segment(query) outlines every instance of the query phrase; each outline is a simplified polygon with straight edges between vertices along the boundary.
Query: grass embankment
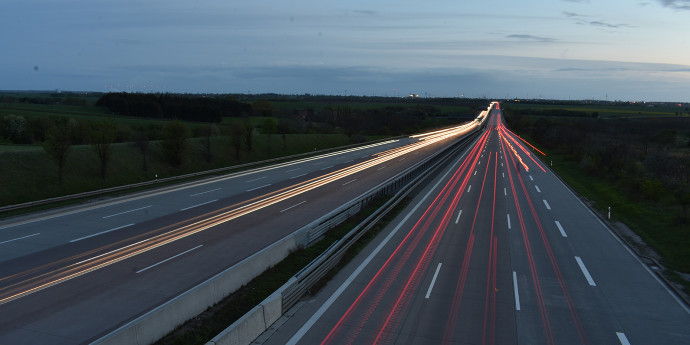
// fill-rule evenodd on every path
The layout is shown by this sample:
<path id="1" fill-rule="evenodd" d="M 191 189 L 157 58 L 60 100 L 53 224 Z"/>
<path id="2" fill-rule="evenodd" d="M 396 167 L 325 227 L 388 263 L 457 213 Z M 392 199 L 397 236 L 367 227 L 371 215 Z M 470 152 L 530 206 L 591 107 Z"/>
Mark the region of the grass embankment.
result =
<path id="1" fill-rule="evenodd" d="M 684 272 L 690 272 L 690 224 L 678 224 L 677 220 L 679 209 L 647 201 L 632 200 L 621 192 L 622 188 L 606 179 L 590 176 L 566 155 L 546 151 L 547 155 L 544 159 L 547 163 L 553 162 L 552 169 L 570 186 L 580 195 L 591 201 L 593 207 L 602 214 L 607 214 L 609 205 L 612 209 L 612 219 L 618 220 L 624 223 L 634 231 L 649 245 L 663 257 L 665 266 Z"/>
<path id="2" fill-rule="evenodd" d="M 0 179 L 5 182 L 0 185 L 0 206 L 14 204 L 128 184 L 154 180 L 157 174 L 159 179 L 183 174 L 295 154 L 336 147 L 349 144 L 348 136 L 340 134 L 287 134 L 284 148 L 281 135 L 256 135 L 252 152 L 242 150 L 240 160 L 236 160 L 234 150 L 228 137 L 212 137 L 213 162 L 207 162 L 203 157 L 203 148 L 198 138 L 189 139 L 184 162 L 180 167 L 174 168 L 167 164 L 157 142 L 152 142 L 147 153 L 147 170 L 143 171 L 143 155 L 129 143 L 113 144 L 112 157 L 109 163 L 105 181 L 101 179 L 98 156 L 91 145 L 73 146 L 69 154 L 63 172 L 64 180 L 61 186 L 58 182 L 58 167 L 49 157 L 40 146 L 0 146 Z M 271 147 L 270 153 L 268 149 L 269 142 Z"/>
<path id="3" fill-rule="evenodd" d="M 181 344 L 190 345 L 206 343 L 261 302 L 284 284 L 293 276 L 334 243 L 346 234 L 383 204 L 387 200 L 381 199 L 368 207 L 344 223 L 330 230 L 323 239 L 310 247 L 296 251 L 278 264 L 266 271 L 238 290 L 194 319 L 187 322 L 157 342 L 158 345 L 174 345 Z M 367 245 L 401 210 L 405 208 L 409 200 L 405 200 L 390 212 L 354 245 L 350 248 L 341 261 L 331 272 L 312 288 L 312 293 L 318 290 Z"/>

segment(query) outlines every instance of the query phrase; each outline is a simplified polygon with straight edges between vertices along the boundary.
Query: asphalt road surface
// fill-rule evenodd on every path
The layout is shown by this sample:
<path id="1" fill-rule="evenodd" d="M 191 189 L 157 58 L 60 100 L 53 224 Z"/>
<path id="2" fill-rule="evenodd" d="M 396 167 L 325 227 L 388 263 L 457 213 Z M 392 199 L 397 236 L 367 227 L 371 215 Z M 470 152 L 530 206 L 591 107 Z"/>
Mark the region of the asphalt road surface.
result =
<path id="1" fill-rule="evenodd" d="M 457 141 L 462 135 L 456 134 L 437 142 L 427 137 L 406 138 L 366 146 L 160 189 L 7 220 L 0 222 L 0 344 L 75 344 L 93 341 L 262 249 L 363 193 L 434 152 Z"/>
<path id="2" fill-rule="evenodd" d="M 489 130 L 438 177 L 356 258 L 317 294 L 300 302 L 256 341 L 265 344 L 633 344 L 690 344 L 690 311 L 550 170 L 534 157 L 535 152 L 503 126 L 500 109 L 492 113 Z"/>

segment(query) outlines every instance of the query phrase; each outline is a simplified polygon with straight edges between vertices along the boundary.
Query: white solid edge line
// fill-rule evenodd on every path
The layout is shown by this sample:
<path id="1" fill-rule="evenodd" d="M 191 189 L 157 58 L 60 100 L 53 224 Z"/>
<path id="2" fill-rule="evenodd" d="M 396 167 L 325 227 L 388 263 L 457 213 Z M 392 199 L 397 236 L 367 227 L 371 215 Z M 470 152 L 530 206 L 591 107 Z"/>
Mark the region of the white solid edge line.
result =
<path id="1" fill-rule="evenodd" d="M 425 299 L 429 299 L 431 292 L 434 286 L 438 275 L 441 268 L 442 264 L 440 261 L 439 263 L 433 277 L 429 287 L 425 296 Z"/>
<path id="2" fill-rule="evenodd" d="M 551 208 L 547 201 L 544 199 L 543 200 L 543 201 L 545 205 L 548 210 L 551 210 Z"/>
<path id="3" fill-rule="evenodd" d="M 462 213 L 462 209 L 460 209 L 458 213 L 457 217 L 455 221 L 455 224 L 458 224 L 460 217 Z"/>
<path id="4" fill-rule="evenodd" d="M 565 183 L 552 172 L 557 181 L 561 183 L 566 190 L 593 216 L 625 250 L 644 268 L 652 278 L 656 280 L 659 285 L 667 291 L 667 292 L 687 314 L 690 314 L 690 308 L 672 291 L 668 287 L 637 255 L 629 246 L 625 243 L 585 204 Z"/>
<path id="5" fill-rule="evenodd" d="M 280 211 L 281 213 L 291 209 L 300 205 L 307 202 L 306 201 L 306 200 L 303 201 L 287 208 Z"/>
<path id="6" fill-rule="evenodd" d="M 511 225 L 510 216 L 511 215 L 507 214 L 507 223 L 508 229 L 511 229 Z"/>
<path id="7" fill-rule="evenodd" d="M 35 236 L 39 235 L 41 233 L 36 233 L 34 234 L 25 236 L 13 239 L 0 242 L 0 244 L 3 244 L 19 240 Z"/>
<path id="8" fill-rule="evenodd" d="M 218 199 L 216 199 L 202 203 L 191 206 L 181 209 L 179 210 L 182 211 L 188 210 L 190 209 L 204 205 L 218 201 Z"/>
<path id="9" fill-rule="evenodd" d="M 326 301 L 303 325 L 289 340 L 285 345 L 294 345 L 301 340 L 304 335 L 335 301 L 361 272 L 373 259 L 388 242 L 399 230 L 402 226 L 421 205 L 446 177 L 454 169 L 449 169 L 412 209 L 370 254 Z M 467 151 L 450 167 L 454 167 L 469 152 Z"/>
<path id="10" fill-rule="evenodd" d="M 195 247 L 183 252 L 173 256 L 154 264 L 142 269 L 138 271 L 136 271 L 137 274 L 145 271 L 149 269 L 154 267 L 171 260 L 185 254 L 197 249 L 203 246 L 204 245 L 199 245 Z"/>
<path id="11" fill-rule="evenodd" d="M 568 237 L 564 230 L 559 221 L 555 221 L 555 223 L 557 226 L 559 230 L 563 237 Z"/>
<path id="12" fill-rule="evenodd" d="M 616 334 L 619 340 L 622 345 L 631 345 L 627 338 L 623 332 L 616 332 Z"/>
<path id="13" fill-rule="evenodd" d="M 131 210 L 130 210 L 123 212 L 102 217 L 102 219 L 104 219 L 120 215 L 128 213 L 133 212 L 144 209 L 152 207 L 152 205 L 148 205 L 148 206 L 143 207 Z"/>
<path id="14" fill-rule="evenodd" d="M 134 223 L 130 223 L 132 224 L 129 224 L 111 229 L 97 233 L 86 236 L 79 238 L 68 241 L 71 243 L 79 241 L 85 239 L 93 237 L 110 232 L 118 230 L 134 225 Z"/>
<path id="15" fill-rule="evenodd" d="M 590 286 L 596 286 L 596 285 L 591 276 L 580 257 L 579 256 L 575 256 L 575 260 L 576 260 L 580 268 L 588 282 Z"/>
<path id="16" fill-rule="evenodd" d="M 516 273 L 517 272 L 513 271 L 513 282 L 514 288 L 515 302 L 516 310 L 519 311 L 520 309 L 520 303 L 518 289 L 518 285 L 517 280 Z"/>

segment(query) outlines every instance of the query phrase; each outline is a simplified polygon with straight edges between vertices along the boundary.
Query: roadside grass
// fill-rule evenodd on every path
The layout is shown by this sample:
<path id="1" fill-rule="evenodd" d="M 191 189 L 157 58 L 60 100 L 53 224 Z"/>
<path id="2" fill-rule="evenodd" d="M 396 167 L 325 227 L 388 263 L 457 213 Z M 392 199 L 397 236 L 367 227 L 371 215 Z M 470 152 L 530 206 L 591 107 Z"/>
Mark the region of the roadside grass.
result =
<path id="1" fill-rule="evenodd" d="M 186 345 L 205 344 L 210 340 L 268 297 L 331 245 L 342 237 L 382 205 L 388 198 L 381 198 L 345 222 L 327 232 L 322 240 L 310 247 L 298 250 L 292 253 L 281 262 L 269 269 L 229 296 L 222 301 L 211 307 L 197 317 L 188 321 L 154 344 L 161 345 Z M 410 202 L 406 199 L 390 212 L 373 228 L 348 250 L 339 264 L 311 290 L 312 294 L 322 287 L 341 269 L 353 258 Z"/>
<path id="2" fill-rule="evenodd" d="M 676 222 L 680 209 L 656 203 L 631 200 L 623 194 L 624 186 L 601 178 L 589 176 L 573 161 L 566 155 L 547 151 L 547 156 L 542 159 L 548 164 L 553 161 L 552 169 L 569 185 L 580 195 L 592 202 L 592 206 L 602 214 L 607 214 L 609 205 L 612 210 L 612 217 L 624 223 L 634 231 L 649 245 L 663 257 L 663 264 L 669 268 L 683 272 L 690 272 L 690 224 L 680 224 Z"/>
<path id="3" fill-rule="evenodd" d="M 101 179 L 98 158 L 93 148 L 89 145 L 73 146 L 67 158 L 63 173 L 63 185 L 58 184 L 58 168 L 40 146 L 26 147 L 19 149 L 0 149 L 0 180 L 13 182 L 0 184 L 0 206 L 15 204 L 134 183 L 154 180 L 174 176 L 251 162 L 342 146 L 349 144 L 349 139 L 346 135 L 334 134 L 287 134 L 284 147 L 281 135 L 256 135 L 253 142 L 254 146 L 251 152 L 242 149 L 239 161 L 235 159 L 235 153 L 228 137 L 212 137 L 213 161 L 207 162 L 204 158 L 201 138 L 189 138 L 184 163 L 175 169 L 166 163 L 158 142 L 151 142 L 147 157 L 148 169 L 143 171 L 143 158 L 140 152 L 129 143 L 119 143 L 112 146 L 112 157 L 109 163 L 105 181 Z"/>

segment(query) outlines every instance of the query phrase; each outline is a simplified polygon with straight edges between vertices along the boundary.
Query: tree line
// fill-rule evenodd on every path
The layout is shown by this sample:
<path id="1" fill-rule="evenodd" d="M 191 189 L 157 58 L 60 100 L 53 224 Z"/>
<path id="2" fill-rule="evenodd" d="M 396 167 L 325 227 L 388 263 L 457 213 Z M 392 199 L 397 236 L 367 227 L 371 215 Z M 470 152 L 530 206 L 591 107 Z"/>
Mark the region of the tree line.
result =
<path id="1" fill-rule="evenodd" d="M 105 107 L 117 115 L 144 118 L 167 119 L 177 119 L 187 121 L 212 122 L 217 123 L 221 122 L 223 117 L 236 117 L 249 115 L 252 110 L 250 104 L 238 101 L 233 96 L 206 96 L 173 94 L 165 93 L 159 94 L 127 93 L 107 93 L 100 97 L 94 105 Z"/>

